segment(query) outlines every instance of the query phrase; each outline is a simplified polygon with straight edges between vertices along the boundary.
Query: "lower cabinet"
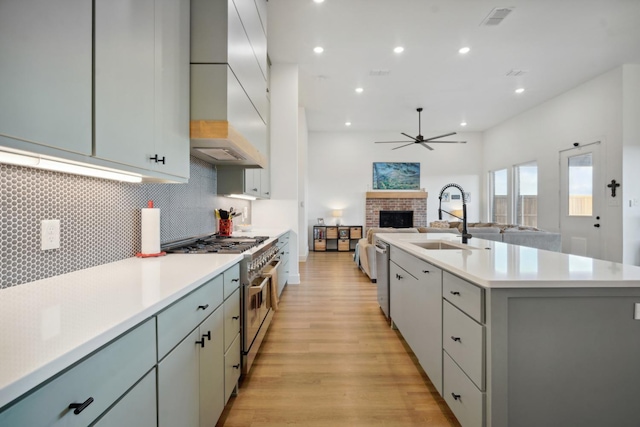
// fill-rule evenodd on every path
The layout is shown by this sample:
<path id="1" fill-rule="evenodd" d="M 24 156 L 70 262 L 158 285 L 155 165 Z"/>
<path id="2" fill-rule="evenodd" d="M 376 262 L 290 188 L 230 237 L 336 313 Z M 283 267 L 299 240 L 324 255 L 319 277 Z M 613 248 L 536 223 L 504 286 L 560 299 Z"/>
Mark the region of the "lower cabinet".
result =
<path id="1" fill-rule="evenodd" d="M 200 374 L 199 397 L 200 427 L 211 426 L 215 426 L 216 422 L 222 413 L 226 402 L 221 392 L 224 388 L 224 372 L 222 368 L 224 361 L 224 346 L 223 339 L 224 329 L 223 310 L 219 307 L 208 319 L 204 321 L 200 328 L 201 336 L 206 335 L 205 347 L 200 348 L 199 367 Z"/>
<path id="2" fill-rule="evenodd" d="M 224 356 L 224 376 L 225 380 L 224 391 L 224 398 L 225 404 L 237 389 L 237 386 L 241 371 L 241 347 L 240 349 L 241 342 L 240 337 L 238 334 L 235 339 L 227 351 Z"/>

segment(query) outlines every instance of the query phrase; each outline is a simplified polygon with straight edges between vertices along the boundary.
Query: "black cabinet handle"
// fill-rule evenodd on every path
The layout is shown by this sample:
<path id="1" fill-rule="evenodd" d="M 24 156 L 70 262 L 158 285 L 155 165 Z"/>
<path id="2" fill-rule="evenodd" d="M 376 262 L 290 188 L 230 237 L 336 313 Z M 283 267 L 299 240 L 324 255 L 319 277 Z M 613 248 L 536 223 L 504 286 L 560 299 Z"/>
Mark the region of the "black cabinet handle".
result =
<path id="1" fill-rule="evenodd" d="M 451 291 L 449 292 L 453 295 L 455 295 L 459 296 L 460 294 L 460 292 L 456 291 Z"/>
<path id="2" fill-rule="evenodd" d="M 259 190 L 257 188 L 253 188 L 252 191 L 256 192 Z"/>
<path id="3" fill-rule="evenodd" d="M 196 341 L 195 344 L 200 344 L 201 348 L 204 348 L 205 346 L 205 342 L 204 337 L 203 335 L 203 339 L 199 341 Z"/>
<path id="4" fill-rule="evenodd" d="M 422 270 L 423 273 L 430 273 L 430 271 L 428 270 Z"/>
<path id="5" fill-rule="evenodd" d="M 211 331 L 206 332 L 208 333 L 202 335 L 203 339 L 204 338 L 206 337 L 210 342 L 211 338 Z"/>
<path id="6" fill-rule="evenodd" d="M 460 400 L 461 396 L 461 395 L 453 393 L 451 393 L 453 398 L 455 399 L 453 400 Z"/>
<path id="7" fill-rule="evenodd" d="M 398 274 L 396 274 L 396 278 L 400 280 L 400 279 L 404 279 L 402 278 L 404 277 Z"/>
<path id="8" fill-rule="evenodd" d="M 236 279 L 232 279 L 231 282 L 239 282 L 240 279 L 238 278 L 234 278 Z"/>
<path id="9" fill-rule="evenodd" d="M 460 337 L 456 337 L 452 336 L 451 337 L 452 340 L 457 342 L 461 342 L 461 338 Z"/>
<path id="10" fill-rule="evenodd" d="M 238 320 L 240 318 L 239 314 L 238 316 L 233 316 L 232 319 L 234 320 Z"/>
<path id="11" fill-rule="evenodd" d="M 74 409 L 73 413 L 76 415 L 80 414 L 83 410 L 87 408 L 94 400 L 91 396 L 85 402 L 81 403 L 73 403 L 69 404 L 69 409 Z"/>
<path id="12" fill-rule="evenodd" d="M 198 306 L 198 309 L 206 310 L 209 306 L 208 304 L 204 304 L 206 305 L 202 305 Z"/>
<path id="13" fill-rule="evenodd" d="M 153 157 L 148 158 L 155 161 L 155 163 L 160 163 L 165 164 L 165 157 L 159 158 L 157 154 Z"/>
<path id="14" fill-rule="evenodd" d="M 241 364 L 235 364 L 237 365 L 233 365 L 234 370 L 235 369 L 239 369 L 240 365 Z"/>
<path id="15" fill-rule="evenodd" d="M 599 228 L 600 228 L 600 224 L 594 224 L 594 227 Z"/>

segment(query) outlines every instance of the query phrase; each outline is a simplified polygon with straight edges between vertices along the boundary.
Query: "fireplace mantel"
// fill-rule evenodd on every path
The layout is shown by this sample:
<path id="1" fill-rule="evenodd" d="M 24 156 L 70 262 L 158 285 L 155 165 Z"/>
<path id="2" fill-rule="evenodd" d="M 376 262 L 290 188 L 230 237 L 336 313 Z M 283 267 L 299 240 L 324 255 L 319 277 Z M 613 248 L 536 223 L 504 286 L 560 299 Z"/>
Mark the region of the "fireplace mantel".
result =
<path id="1" fill-rule="evenodd" d="M 428 194 L 427 192 L 423 191 L 380 191 L 376 192 L 366 192 L 366 198 L 369 199 L 426 199 Z"/>

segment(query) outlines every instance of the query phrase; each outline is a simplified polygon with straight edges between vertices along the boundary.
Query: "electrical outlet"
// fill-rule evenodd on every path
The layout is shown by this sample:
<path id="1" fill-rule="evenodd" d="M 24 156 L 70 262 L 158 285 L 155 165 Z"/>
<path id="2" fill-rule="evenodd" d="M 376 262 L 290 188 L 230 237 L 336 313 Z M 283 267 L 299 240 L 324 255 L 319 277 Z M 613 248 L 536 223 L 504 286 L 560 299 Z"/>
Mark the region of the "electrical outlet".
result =
<path id="1" fill-rule="evenodd" d="M 41 224 L 41 250 L 47 250 L 60 248 L 60 220 L 43 220 Z"/>

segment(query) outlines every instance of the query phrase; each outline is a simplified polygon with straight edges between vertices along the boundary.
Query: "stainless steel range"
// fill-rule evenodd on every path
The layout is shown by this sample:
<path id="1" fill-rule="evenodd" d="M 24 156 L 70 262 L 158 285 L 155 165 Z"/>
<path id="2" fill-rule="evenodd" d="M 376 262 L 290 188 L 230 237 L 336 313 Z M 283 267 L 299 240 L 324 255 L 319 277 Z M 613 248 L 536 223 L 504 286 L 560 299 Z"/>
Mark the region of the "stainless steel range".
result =
<path id="1" fill-rule="evenodd" d="M 168 253 L 187 254 L 203 254 L 207 253 L 234 254 L 244 254 L 240 264 L 240 278 L 242 286 L 241 305 L 242 371 L 244 375 L 248 372 L 257 354 L 258 350 L 270 324 L 274 312 L 271 307 L 270 286 L 277 286 L 277 283 L 271 284 L 269 275 L 264 272 L 278 256 L 277 239 L 270 240 L 265 236 L 248 237 L 220 236 L 213 234 L 172 242 L 162 246 L 162 250 Z"/>

